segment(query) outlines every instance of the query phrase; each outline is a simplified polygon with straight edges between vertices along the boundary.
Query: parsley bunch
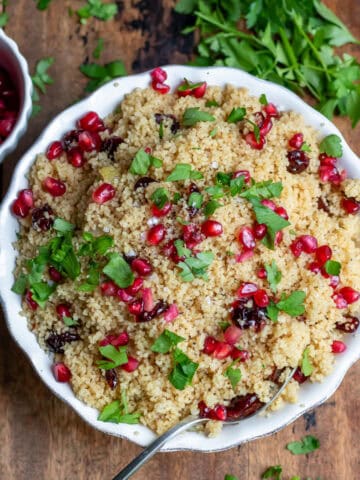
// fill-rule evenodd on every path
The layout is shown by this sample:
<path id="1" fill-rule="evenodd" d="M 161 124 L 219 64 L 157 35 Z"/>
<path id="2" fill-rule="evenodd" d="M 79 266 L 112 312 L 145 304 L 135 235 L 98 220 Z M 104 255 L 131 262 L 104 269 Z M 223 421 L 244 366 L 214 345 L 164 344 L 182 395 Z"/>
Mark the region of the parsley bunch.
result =
<path id="1" fill-rule="evenodd" d="M 285 86 L 301 95 L 311 94 L 316 101 L 316 107 L 325 115 L 330 118 L 335 114 L 347 115 L 350 119 L 354 128 L 360 118 L 360 65 L 356 58 L 346 53 L 341 56 L 335 55 L 334 48 L 350 43 L 359 44 L 357 40 L 335 14 L 319 0 L 235 0 L 228 2 L 217 0 L 180 0 L 174 9 L 179 13 L 194 15 L 194 24 L 182 33 L 188 33 L 198 29 L 200 33 L 200 40 L 197 46 L 198 57 L 191 63 L 198 66 L 221 65 L 240 68 L 252 74 Z M 252 30 L 252 35 L 238 28 L 239 20 L 245 20 L 247 29 Z"/>

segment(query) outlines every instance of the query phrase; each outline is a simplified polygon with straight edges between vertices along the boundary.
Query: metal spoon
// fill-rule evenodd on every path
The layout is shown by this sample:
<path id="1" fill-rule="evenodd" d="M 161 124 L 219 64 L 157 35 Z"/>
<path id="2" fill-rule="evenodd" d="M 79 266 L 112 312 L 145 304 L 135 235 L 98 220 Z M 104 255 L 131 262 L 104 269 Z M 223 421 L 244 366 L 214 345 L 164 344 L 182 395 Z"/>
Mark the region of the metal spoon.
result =
<path id="1" fill-rule="evenodd" d="M 190 415 L 160 436 L 146 448 L 131 462 L 120 472 L 112 480 L 127 480 L 151 458 L 152 458 L 157 451 L 168 441 L 180 433 L 187 430 L 195 425 L 208 421 L 210 419 L 191 415 Z M 270 401 L 257 410 L 253 413 L 241 419 L 234 419 L 225 421 L 226 424 L 237 424 L 243 420 L 259 414 L 267 409 L 281 394 L 292 378 L 297 368 L 295 367 Z"/>

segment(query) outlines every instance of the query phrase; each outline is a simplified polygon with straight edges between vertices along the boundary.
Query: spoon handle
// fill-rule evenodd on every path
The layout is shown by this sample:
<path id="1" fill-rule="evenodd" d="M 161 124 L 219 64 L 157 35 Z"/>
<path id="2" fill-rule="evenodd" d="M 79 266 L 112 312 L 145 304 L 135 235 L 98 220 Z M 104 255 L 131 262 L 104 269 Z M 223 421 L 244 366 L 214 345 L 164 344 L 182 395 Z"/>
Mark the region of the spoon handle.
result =
<path id="1" fill-rule="evenodd" d="M 127 480 L 145 463 L 168 441 L 177 435 L 181 432 L 186 430 L 198 423 L 200 423 L 209 420 L 205 418 L 201 418 L 193 416 L 188 416 L 176 425 L 157 438 L 146 448 L 130 463 L 112 479 L 115 480 Z"/>

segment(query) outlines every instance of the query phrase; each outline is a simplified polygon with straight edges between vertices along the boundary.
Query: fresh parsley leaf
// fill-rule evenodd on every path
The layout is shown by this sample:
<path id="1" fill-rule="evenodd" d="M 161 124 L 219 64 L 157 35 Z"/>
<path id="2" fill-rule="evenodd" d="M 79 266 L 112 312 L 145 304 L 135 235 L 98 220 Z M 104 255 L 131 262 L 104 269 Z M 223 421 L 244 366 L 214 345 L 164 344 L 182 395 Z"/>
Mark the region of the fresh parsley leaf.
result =
<path id="1" fill-rule="evenodd" d="M 206 203 L 206 204 L 203 211 L 205 216 L 208 217 L 212 215 L 216 210 L 218 208 L 222 206 L 224 206 L 218 202 L 214 199 L 213 199 Z"/>
<path id="2" fill-rule="evenodd" d="M 27 286 L 28 282 L 28 278 L 26 274 L 21 273 L 16 280 L 13 285 L 11 289 L 14 293 L 21 295 L 22 295 L 25 293 Z"/>
<path id="3" fill-rule="evenodd" d="M 185 244 L 183 240 L 179 239 L 178 239 L 174 241 L 174 245 L 177 251 L 177 255 L 180 257 L 184 257 L 187 258 L 191 257 L 192 253 L 193 252 L 189 249 L 185 247 Z"/>
<path id="4" fill-rule="evenodd" d="M 151 165 L 157 168 L 162 167 L 162 161 L 145 152 L 142 148 L 136 154 L 130 166 L 129 172 L 135 175 L 145 175 L 148 171 Z"/>
<path id="5" fill-rule="evenodd" d="M 97 44 L 94 50 L 93 51 L 93 56 L 95 59 L 99 59 L 102 52 L 104 48 L 104 42 L 103 38 L 98 38 Z"/>
<path id="6" fill-rule="evenodd" d="M 127 74 L 124 63 L 120 59 L 112 62 L 101 65 L 94 63 L 90 63 L 82 64 L 79 68 L 84 75 L 90 79 L 85 88 L 85 92 L 92 92 L 102 85 L 110 81 L 119 77 L 125 76 Z"/>
<path id="7" fill-rule="evenodd" d="M 184 390 L 185 387 L 190 384 L 196 371 L 198 367 L 198 364 L 192 361 L 183 351 L 178 348 L 174 348 L 173 355 L 174 367 L 172 371 L 169 375 L 169 380 L 174 387 L 179 390 Z"/>
<path id="8" fill-rule="evenodd" d="M 62 319 L 65 325 L 70 327 L 71 326 L 76 326 L 78 325 L 78 321 L 70 317 L 63 317 Z"/>
<path id="9" fill-rule="evenodd" d="M 111 20 L 116 15 L 118 11 L 116 3 L 103 3 L 102 0 L 87 0 L 87 5 L 77 10 L 76 13 L 78 14 L 81 23 L 85 24 L 87 19 L 91 17 L 95 17 L 103 21 Z"/>
<path id="10" fill-rule="evenodd" d="M 232 324 L 226 321 L 221 321 L 220 323 L 219 321 L 219 325 L 222 331 L 224 331 Z"/>
<path id="11" fill-rule="evenodd" d="M 164 135 L 164 125 L 162 120 L 159 125 L 159 138 L 162 139 L 163 139 Z"/>
<path id="12" fill-rule="evenodd" d="M 0 28 L 2 28 L 6 26 L 9 20 L 9 16 L 8 13 L 4 12 L 3 12 L 1 13 L 0 14 Z"/>
<path id="13" fill-rule="evenodd" d="M 180 276 L 184 282 L 190 282 L 197 278 L 202 278 L 208 280 L 207 268 L 212 264 L 215 255 L 211 252 L 201 252 L 196 254 L 196 256 L 187 257 L 184 261 L 178 263 L 177 266 L 181 269 Z"/>
<path id="14" fill-rule="evenodd" d="M 259 100 L 260 104 L 265 105 L 265 106 L 268 105 L 268 101 L 266 96 L 264 93 L 260 95 Z"/>
<path id="15" fill-rule="evenodd" d="M 267 279 L 269 283 L 271 291 L 276 294 L 278 282 L 279 283 L 281 281 L 282 275 L 281 271 L 278 269 L 276 264 L 274 260 L 273 260 L 270 265 L 265 265 L 265 269 L 267 273 Z"/>
<path id="16" fill-rule="evenodd" d="M 56 231 L 63 233 L 67 232 L 71 232 L 75 229 L 75 225 L 72 224 L 61 218 L 56 218 L 54 222 L 53 227 Z"/>
<path id="17" fill-rule="evenodd" d="M 192 12 L 197 5 L 198 1 L 199 0 L 180 0 L 176 5 L 174 9 L 177 13 L 186 14 L 188 14 Z"/>
<path id="18" fill-rule="evenodd" d="M 36 283 L 32 283 L 30 290 L 32 293 L 32 297 L 38 305 L 39 305 L 43 308 L 49 298 L 55 290 L 56 288 L 56 284 L 52 285 L 49 284 L 43 281 Z"/>
<path id="19" fill-rule="evenodd" d="M 105 266 L 102 271 L 110 278 L 121 288 L 126 288 L 133 284 L 134 279 L 134 275 L 129 265 L 124 258 L 119 254 L 114 252 L 109 255 L 110 260 Z"/>
<path id="20" fill-rule="evenodd" d="M 310 376 L 312 373 L 314 369 L 314 368 L 309 358 L 309 347 L 306 347 L 304 351 L 302 356 L 301 369 L 302 373 L 306 376 Z"/>
<path id="21" fill-rule="evenodd" d="M 128 413 L 127 409 L 124 405 L 124 402 L 121 403 L 119 400 L 116 400 L 105 406 L 100 414 L 99 413 L 98 419 L 99 421 L 116 423 L 137 424 L 139 423 L 140 413 Z"/>
<path id="22" fill-rule="evenodd" d="M 279 465 L 275 465 L 277 466 L 271 466 L 263 473 L 261 477 L 262 479 L 281 480 L 282 472 L 282 467 Z"/>
<path id="23" fill-rule="evenodd" d="M 31 77 L 34 87 L 32 95 L 33 107 L 32 116 L 36 115 L 41 109 L 40 105 L 36 104 L 40 99 L 39 91 L 40 92 L 45 95 L 46 91 L 46 86 L 52 84 L 53 80 L 47 72 L 48 69 L 53 65 L 54 61 L 54 57 L 49 57 L 39 60 L 35 67 L 35 73 Z"/>
<path id="24" fill-rule="evenodd" d="M 267 307 L 267 315 L 272 322 L 276 323 L 278 319 L 279 311 L 279 310 L 274 302 L 273 303 L 272 299 Z"/>
<path id="25" fill-rule="evenodd" d="M 255 183 L 245 191 L 241 193 L 241 197 L 249 199 L 251 197 L 255 197 L 261 199 L 280 198 L 283 188 L 282 182 L 273 182 L 270 180 L 264 181 Z"/>
<path id="26" fill-rule="evenodd" d="M 165 329 L 159 337 L 155 341 L 151 347 L 151 351 L 159 353 L 167 353 L 174 347 L 179 343 L 185 340 L 184 338 L 166 329 Z"/>
<path id="27" fill-rule="evenodd" d="M 195 83 L 189 82 L 185 77 L 184 81 L 177 89 L 178 92 L 183 92 L 189 90 L 193 90 L 203 85 L 206 82 L 201 82 Z"/>
<path id="28" fill-rule="evenodd" d="M 203 111 L 201 111 L 199 107 L 192 107 L 187 109 L 186 109 L 183 115 L 183 117 L 182 122 L 184 126 L 189 127 L 194 126 L 196 123 L 201 122 L 211 122 L 215 121 L 215 117 L 207 112 Z"/>
<path id="29" fill-rule="evenodd" d="M 168 191 L 164 188 L 160 187 L 162 188 L 157 188 L 152 194 L 150 198 L 156 206 L 160 209 L 162 209 L 169 199 Z"/>
<path id="30" fill-rule="evenodd" d="M 230 186 L 231 178 L 232 180 L 233 176 L 232 173 L 228 174 L 223 172 L 218 172 L 216 175 L 216 181 L 215 179 L 216 185 L 225 186 Z"/>
<path id="31" fill-rule="evenodd" d="M 217 133 L 218 129 L 217 131 L 217 128 L 212 129 L 209 133 L 209 136 L 212 137 L 214 137 Z"/>
<path id="32" fill-rule="evenodd" d="M 343 152 L 340 137 L 334 134 L 330 134 L 323 139 L 320 144 L 319 147 L 321 153 L 325 153 L 330 156 L 338 158 L 342 156 Z"/>
<path id="33" fill-rule="evenodd" d="M 182 164 L 180 163 L 176 165 L 174 169 L 166 179 L 167 182 L 180 181 L 190 179 L 199 179 L 203 178 L 203 176 L 201 172 L 194 170 L 192 170 L 192 166 L 189 164 Z"/>
<path id="34" fill-rule="evenodd" d="M 235 389 L 235 388 L 241 379 L 242 375 L 240 368 L 234 368 L 233 366 L 236 362 L 232 362 L 230 366 L 227 367 L 224 374 L 229 380 L 231 384 L 233 389 Z"/>
<path id="35" fill-rule="evenodd" d="M 225 196 L 225 192 L 223 187 L 219 185 L 215 185 L 211 187 L 207 187 L 205 190 L 208 194 L 210 196 L 214 199 L 219 198 L 221 198 Z"/>
<path id="36" fill-rule="evenodd" d="M 307 152 L 311 152 L 311 148 L 310 145 L 308 145 L 305 141 L 300 148 L 301 151 Z"/>
<path id="37" fill-rule="evenodd" d="M 175 192 L 174 194 L 171 202 L 174 204 L 177 204 L 181 198 L 181 194 L 179 192 Z"/>
<path id="38" fill-rule="evenodd" d="M 233 475 L 229 474 L 226 474 L 224 478 L 224 480 L 238 480 L 238 478 Z"/>
<path id="39" fill-rule="evenodd" d="M 291 453 L 295 455 L 306 454 L 310 453 L 314 451 L 320 447 L 320 443 L 318 439 L 311 435 L 306 435 L 308 436 L 303 437 L 301 441 L 295 441 L 288 443 L 286 447 Z"/>
<path id="40" fill-rule="evenodd" d="M 336 261 L 330 260 L 329 260 L 325 263 L 324 268 L 325 270 L 329 275 L 333 275 L 337 276 L 340 274 L 341 268 L 341 263 Z"/>
<path id="41" fill-rule="evenodd" d="M 287 296 L 283 293 L 280 301 L 276 303 L 277 309 L 282 311 L 293 317 L 303 314 L 305 311 L 305 307 L 303 303 L 306 296 L 305 292 L 299 290 L 293 292 Z"/>
<path id="42" fill-rule="evenodd" d="M 244 119 L 246 115 L 246 108 L 242 107 L 237 107 L 239 108 L 233 108 L 231 112 L 226 120 L 229 123 L 236 123 Z"/>
<path id="43" fill-rule="evenodd" d="M 209 108 L 214 107 L 219 107 L 218 101 L 217 103 L 215 100 L 208 100 L 207 102 L 206 100 L 205 107 Z"/>
<path id="44" fill-rule="evenodd" d="M 53 0 L 35 0 L 37 1 L 37 5 L 36 5 L 38 10 L 46 10 L 51 2 Z"/>
<path id="45" fill-rule="evenodd" d="M 189 197 L 188 201 L 188 205 L 195 208 L 200 209 L 202 205 L 203 201 L 203 195 L 198 192 L 192 192 Z"/>
<path id="46" fill-rule="evenodd" d="M 242 192 L 245 180 L 245 177 L 243 176 L 239 176 L 239 177 L 231 179 L 230 183 L 229 190 L 231 196 L 235 196 L 241 193 Z"/>
<path id="47" fill-rule="evenodd" d="M 112 369 L 127 363 L 128 361 L 128 357 L 126 351 L 126 346 L 121 346 L 117 348 L 110 344 L 108 345 L 99 347 L 99 351 L 101 355 L 111 361 L 104 360 L 100 360 L 96 362 L 99 368 L 106 370 Z"/>

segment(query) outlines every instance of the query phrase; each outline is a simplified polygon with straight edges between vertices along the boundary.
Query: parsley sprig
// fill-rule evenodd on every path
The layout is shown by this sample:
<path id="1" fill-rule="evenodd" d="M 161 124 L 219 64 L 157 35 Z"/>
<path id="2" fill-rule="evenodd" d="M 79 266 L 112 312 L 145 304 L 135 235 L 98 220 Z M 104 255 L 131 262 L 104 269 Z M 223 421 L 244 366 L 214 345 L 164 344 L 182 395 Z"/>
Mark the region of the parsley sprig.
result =
<path id="1" fill-rule="evenodd" d="M 159 168 L 162 166 L 162 160 L 152 156 L 153 155 L 146 153 L 144 149 L 140 149 L 136 154 L 131 163 L 129 171 L 133 174 L 138 175 L 146 175 L 150 167 Z"/>
<path id="2" fill-rule="evenodd" d="M 111 20 L 116 15 L 118 11 L 116 3 L 103 3 L 102 0 L 87 0 L 87 5 L 77 10 L 76 12 L 79 17 L 82 24 L 86 24 L 88 19 L 92 17 L 95 17 L 100 20 L 104 21 Z"/>
<path id="3" fill-rule="evenodd" d="M 308 436 L 303 437 L 301 441 L 295 441 L 288 443 L 286 447 L 291 453 L 295 455 L 306 454 L 310 453 L 314 451 L 320 447 L 320 443 L 318 439 L 311 435 L 306 435 Z"/>
<path id="4" fill-rule="evenodd" d="M 45 95 L 46 91 L 46 86 L 53 84 L 54 81 L 47 71 L 53 65 L 54 61 L 54 57 L 48 57 L 43 59 L 42 59 L 36 64 L 35 69 L 35 73 L 31 77 L 33 83 L 33 87 L 32 99 L 33 103 L 32 114 L 33 116 L 37 115 L 40 111 L 41 107 L 38 103 L 40 99 L 40 93 Z"/>
<path id="5" fill-rule="evenodd" d="M 214 254 L 209 251 L 197 253 L 196 255 L 193 255 L 191 250 L 185 247 L 183 240 L 177 239 L 174 243 L 179 257 L 184 257 L 184 260 L 178 263 L 177 266 L 181 269 L 180 276 L 184 282 L 191 282 L 196 278 L 200 278 L 208 280 L 208 276 L 207 271 L 209 267 L 212 263 L 214 259 Z"/>
<path id="6" fill-rule="evenodd" d="M 102 65 L 95 63 L 85 63 L 80 66 L 80 70 L 89 80 L 85 88 L 85 92 L 92 92 L 102 85 L 110 81 L 119 77 L 125 76 L 127 74 L 125 66 L 122 60 L 116 60 Z"/>
<path id="7" fill-rule="evenodd" d="M 293 317 L 299 316 L 305 312 L 304 302 L 306 295 L 304 291 L 298 290 L 294 291 L 287 296 L 283 293 L 280 300 L 276 303 L 271 301 L 267 309 L 267 314 L 270 319 L 275 323 L 278 319 L 278 315 L 281 311 Z"/>
<path id="8" fill-rule="evenodd" d="M 99 415 L 98 418 L 99 421 L 116 423 L 137 424 L 139 423 L 140 413 L 129 413 L 125 389 L 121 391 L 121 401 L 116 400 L 105 406 Z"/>

